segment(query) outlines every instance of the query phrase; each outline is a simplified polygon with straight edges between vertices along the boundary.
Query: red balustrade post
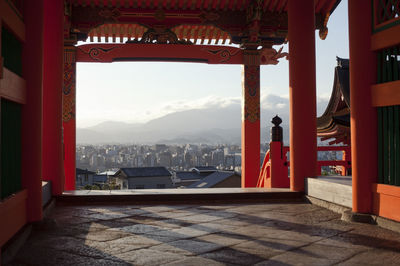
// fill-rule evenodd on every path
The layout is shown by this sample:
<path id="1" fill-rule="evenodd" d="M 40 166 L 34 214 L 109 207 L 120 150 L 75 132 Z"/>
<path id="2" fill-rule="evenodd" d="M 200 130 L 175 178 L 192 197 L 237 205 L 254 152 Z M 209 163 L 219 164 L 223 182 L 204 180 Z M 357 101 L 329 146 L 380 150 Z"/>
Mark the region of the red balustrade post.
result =
<path id="1" fill-rule="evenodd" d="M 270 154 L 271 170 L 270 177 L 267 181 L 267 187 L 274 188 L 288 188 L 290 184 L 290 180 L 288 176 L 288 169 L 287 164 L 286 157 L 283 150 L 283 134 L 282 127 L 279 126 L 282 121 L 277 115 L 271 120 L 274 125 L 271 130 Z"/>
<path id="2" fill-rule="evenodd" d="M 348 147 L 343 151 L 343 155 L 342 160 L 346 162 L 346 166 L 344 166 L 342 172 L 342 176 L 350 175 L 352 173 L 349 173 L 351 168 L 351 149 L 352 148 Z"/>

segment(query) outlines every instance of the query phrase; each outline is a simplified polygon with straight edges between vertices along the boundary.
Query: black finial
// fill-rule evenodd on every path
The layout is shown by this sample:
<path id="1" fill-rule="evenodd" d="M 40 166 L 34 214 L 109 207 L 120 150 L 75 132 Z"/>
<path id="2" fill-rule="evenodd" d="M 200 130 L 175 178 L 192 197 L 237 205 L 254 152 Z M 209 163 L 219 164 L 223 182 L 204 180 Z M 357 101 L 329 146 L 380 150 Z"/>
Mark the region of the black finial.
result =
<path id="1" fill-rule="evenodd" d="M 277 127 L 282 123 L 282 119 L 277 115 L 271 120 L 272 125 L 273 123 L 275 127 Z"/>
<path id="2" fill-rule="evenodd" d="M 277 115 L 270 121 L 275 125 L 271 128 L 271 141 L 278 141 L 282 142 L 283 140 L 283 132 L 282 127 L 278 126 L 282 123 L 282 119 Z"/>

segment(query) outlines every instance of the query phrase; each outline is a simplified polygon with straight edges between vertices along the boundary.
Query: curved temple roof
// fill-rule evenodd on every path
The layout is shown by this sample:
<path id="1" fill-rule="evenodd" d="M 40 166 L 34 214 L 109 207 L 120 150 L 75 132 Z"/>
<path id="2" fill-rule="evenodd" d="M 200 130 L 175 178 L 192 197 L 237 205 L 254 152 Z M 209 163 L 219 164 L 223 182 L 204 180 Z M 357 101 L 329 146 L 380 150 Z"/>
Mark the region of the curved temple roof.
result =
<path id="1" fill-rule="evenodd" d="M 337 57 L 337 62 L 338 64 L 335 68 L 335 74 L 332 92 L 330 100 L 323 115 L 317 118 L 317 133 L 318 137 L 322 137 L 322 140 L 335 139 L 329 143 L 332 144 L 337 144 L 339 143 L 350 144 L 350 99 L 349 76 L 349 60 Z"/>

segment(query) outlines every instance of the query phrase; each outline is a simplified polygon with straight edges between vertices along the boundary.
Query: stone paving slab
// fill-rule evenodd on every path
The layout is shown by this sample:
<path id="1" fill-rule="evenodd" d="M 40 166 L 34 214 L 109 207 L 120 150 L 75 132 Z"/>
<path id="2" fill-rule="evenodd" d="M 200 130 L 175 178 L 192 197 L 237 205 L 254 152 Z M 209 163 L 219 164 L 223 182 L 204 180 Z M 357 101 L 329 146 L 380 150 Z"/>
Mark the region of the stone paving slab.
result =
<path id="1" fill-rule="evenodd" d="M 399 265 L 400 257 L 400 234 L 368 224 L 349 223 L 340 220 L 340 215 L 323 208 L 306 203 L 272 203 L 220 204 L 211 205 L 181 205 L 73 206 L 58 206 L 46 221 L 34 227 L 32 234 L 10 265 Z"/>

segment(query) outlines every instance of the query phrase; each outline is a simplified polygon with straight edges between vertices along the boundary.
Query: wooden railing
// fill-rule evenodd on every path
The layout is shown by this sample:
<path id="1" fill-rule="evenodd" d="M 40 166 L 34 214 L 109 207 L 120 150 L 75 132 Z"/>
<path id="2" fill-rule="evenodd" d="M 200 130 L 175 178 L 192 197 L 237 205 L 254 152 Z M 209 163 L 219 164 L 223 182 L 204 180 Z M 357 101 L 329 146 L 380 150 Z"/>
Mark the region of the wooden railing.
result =
<path id="1" fill-rule="evenodd" d="M 374 18 L 373 16 L 374 26 L 374 31 L 381 31 L 389 28 L 395 25 L 398 25 L 400 21 L 400 6 L 399 1 L 395 0 L 373 0 Z"/>
<path id="2" fill-rule="evenodd" d="M 282 143 L 278 141 L 274 141 L 270 143 L 270 148 L 267 152 L 265 157 L 257 184 L 257 187 L 280 188 L 289 187 L 289 174 L 288 170 L 290 166 L 290 162 L 286 153 L 290 152 L 290 148 L 282 145 Z M 319 151 L 342 151 L 343 153 L 342 160 L 325 160 L 317 161 L 318 170 L 317 171 L 317 175 L 321 175 L 321 166 L 329 166 L 336 167 L 336 174 L 345 175 L 351 174 L 351 150 L 350 146 L 320 146 L 316 149 Z"/>

